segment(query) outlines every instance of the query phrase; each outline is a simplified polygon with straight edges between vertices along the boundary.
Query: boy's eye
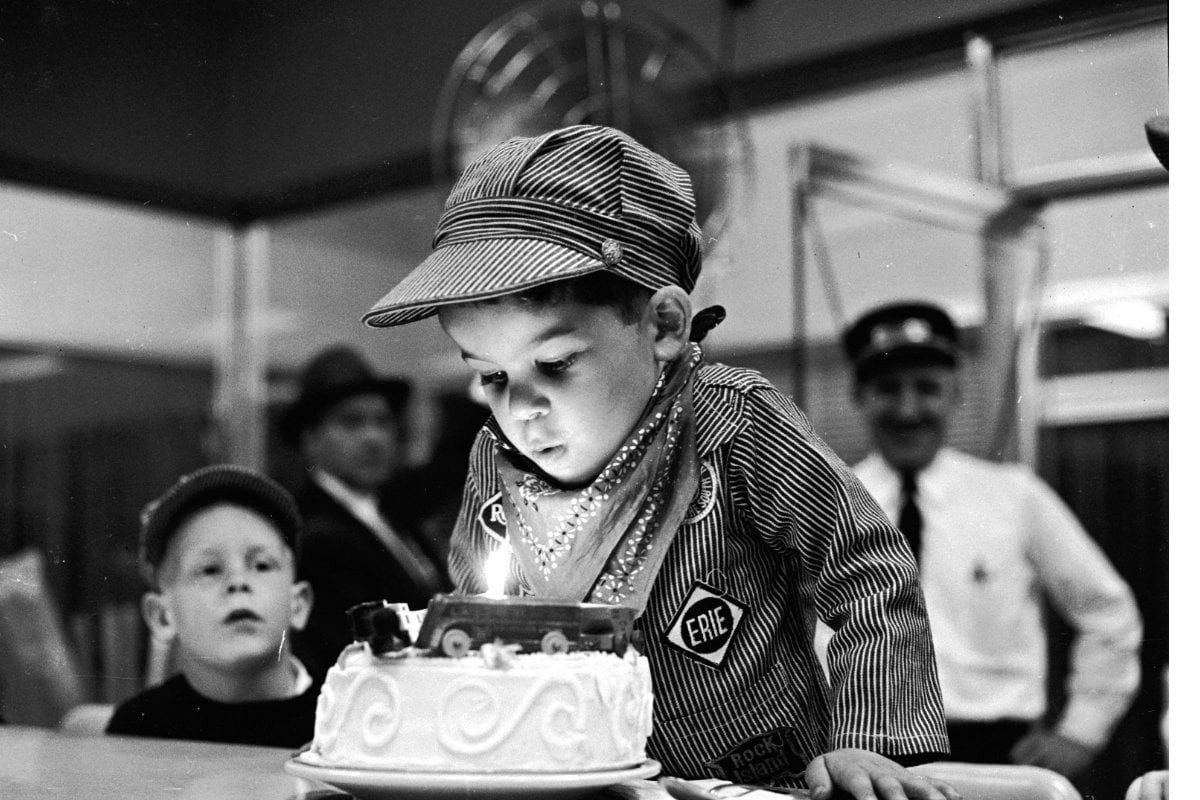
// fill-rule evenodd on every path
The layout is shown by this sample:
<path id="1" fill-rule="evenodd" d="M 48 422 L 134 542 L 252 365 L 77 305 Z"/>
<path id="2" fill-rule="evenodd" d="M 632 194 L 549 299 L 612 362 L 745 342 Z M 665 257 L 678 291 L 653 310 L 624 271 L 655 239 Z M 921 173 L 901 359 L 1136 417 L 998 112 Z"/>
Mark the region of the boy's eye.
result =
<path id="1" fill-rule="evenodd" d="M 221 574 L 222 570 L 220 564 L 205 564 L 199 567 L 197 573 L 203 576 L 216 576 Z"/>
<path id="2" fill-rule="evenodd" d="M 549 361 L 542 361 L 538 363 L 538 368 L 543 374 L 550 375 L 557 375 L 563 373 L 575 363 L 576 357 L 573 355 L 566 358 Z"/>
<path id="3" fill-rule="evenodd" d="M 507 381 L 507 376 L 505 372 L 501 371 L 494 371 L 496 372 L 482 373 L 480 376 L 480 381 L 482 386 L 497 385 L 501 385 Z"/>

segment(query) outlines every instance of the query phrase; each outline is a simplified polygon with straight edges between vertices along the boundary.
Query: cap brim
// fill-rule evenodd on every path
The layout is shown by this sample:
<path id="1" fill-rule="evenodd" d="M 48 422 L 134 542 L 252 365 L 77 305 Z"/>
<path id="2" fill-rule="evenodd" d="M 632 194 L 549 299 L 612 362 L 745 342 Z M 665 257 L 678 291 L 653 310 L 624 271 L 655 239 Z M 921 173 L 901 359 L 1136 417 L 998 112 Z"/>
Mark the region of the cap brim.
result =
<path id="1" fill-rule="evenodd" d="M 941 365 L 953 367 L 958 364 L 958 354 L 954 349 L 930 344 L 904 344 L 883 349 L 869 350 L 861 354 L 855 363 L 856 372 L 860 377 L 890 366 L 932 365 Z"/>
<path id="2" fill-rule="evenodd" d="M 581 275 L 603 268 L 606 263 L 594 257 L 553 242 L 527 238 L 502 238 L 456 243 L 439 247 L 365 314 L 362 320 L 367 326 L 379 328 L 405 324 L 431 316 L 442 306 L 501 296 L 550 282 Z"/>
<path id="3" fill-rule="evenodd" d="M 294 499 L 285 487 L 261 473 L 238 465 L 221 464 L 204 467 L 180 479 L 161 496 L 147 505 L 142 512 L 139 545 L 139 564 L 148 583 L 155 584 L 154 573 L 164 558 L 169 542 L 177 530 L 183 513 L 202 496 L 212 501 L 244 505 L 251 501 L 251 508 L 266 515 L 278 529 L 289 549 L 295 549 L 303 520 Z"/>

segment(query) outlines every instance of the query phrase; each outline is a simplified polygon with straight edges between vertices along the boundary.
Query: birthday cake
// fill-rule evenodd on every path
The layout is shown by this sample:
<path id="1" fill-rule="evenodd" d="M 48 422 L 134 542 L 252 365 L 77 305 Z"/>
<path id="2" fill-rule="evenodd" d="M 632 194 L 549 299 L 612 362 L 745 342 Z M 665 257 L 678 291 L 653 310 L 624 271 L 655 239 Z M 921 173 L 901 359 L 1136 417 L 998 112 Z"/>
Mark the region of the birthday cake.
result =
<path id="1" fill-rule="evenodd" d="M 321 767 L 467 773 L 558 773 L 622 769 L 644 763 L 646 741 L 651 731 L 652 701 L 649 665 L 618 629 L 614 644 L 613 626 L 598 626 L 590 605 L 438 598 L 431 603 L 430 612 L 454 612 L 425 618 L 415 645 L 389 649 L 388 641 L 400 646 L 393 632 L 367 634 L 347 648 L 327 676 L 318 702 L 313 742 L 299 760 Z M 519 630 L 502 630 L 496 613 L 519 620 Z M 552 629 L 545 621 L 556 617 Z M 453 635 L 457 629 L 467 641 Z"/>

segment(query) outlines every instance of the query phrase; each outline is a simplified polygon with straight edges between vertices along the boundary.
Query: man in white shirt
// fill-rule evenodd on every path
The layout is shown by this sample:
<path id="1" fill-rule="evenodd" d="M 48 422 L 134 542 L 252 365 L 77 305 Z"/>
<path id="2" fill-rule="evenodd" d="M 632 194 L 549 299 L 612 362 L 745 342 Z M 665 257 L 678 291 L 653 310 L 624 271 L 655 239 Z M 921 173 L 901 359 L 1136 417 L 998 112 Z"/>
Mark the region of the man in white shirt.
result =
<path id="1" fill-rule="evenodd" d="M 358 603 L 379 600 L 408 603 L 412 609 L 424 609 L 433 593 L 448 587 L 444 564 L 438 565 L 431 556 L 434 548 L 421 540 L 408 500 L 386 490 L 400 466 L 400 423 L 410 389 L 404 379 L 377 376 L 355 351 L 338 345 L 315 355 L 302 374 L 300 395 L 286 410 L 281 422 L 284 439 L 301 449 L 308 475 L 295 495 L 305 522 L 300 544 L 299 575 L 312 584 L 314 595 L 313 613 L 297 647 L 318 682 L 352 638 L 347 610 Z"/>
<path id="2" fill-rule="evenodd" d="M 843 336 L 844 349 L 855 370 L 855 401 L 868 426 L 875 450 L 854 470 L 911 544 L 921 572 L 943 694 L 953 760 L 1038 765 L 1071 777 L 1083 770 L 1103 747 L 1138 690 L 1141 620 L 1131 591 L 1064 503 L 1026 465 L 992 463 L 944 446 L 947 426 L 959 401 L 959 331 L 944 310 L 921 302 L 878 307 L 861 317 Z M 1063 714 L 1051 727 L 1046 725 L 1047 638 L 1042 619 L 1042 599 L 1048 600 L 1075 629 Z"/>

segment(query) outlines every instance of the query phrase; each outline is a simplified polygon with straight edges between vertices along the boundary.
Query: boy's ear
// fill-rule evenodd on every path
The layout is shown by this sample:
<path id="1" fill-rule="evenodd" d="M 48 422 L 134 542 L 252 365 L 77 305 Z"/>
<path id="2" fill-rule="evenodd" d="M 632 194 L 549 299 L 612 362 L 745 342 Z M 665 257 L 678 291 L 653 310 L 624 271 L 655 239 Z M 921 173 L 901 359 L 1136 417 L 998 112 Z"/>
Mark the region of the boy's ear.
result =
<path id="1" fill-rule="evenodd" d="M 176 628 L 172 608 L 161 592 L 148 592 L 142 596 L 141 606 L 142 616 L 148 627 L 150 633 L 156 640 L 166 643 L 173 641 L 176 635 Z"/>
<path id="2" fill-rule="evenodd" d="M 656 291 L 649 301 L 648 310 L 655 331 L 654 350 L 656 359 L 661 362 L 667 362 L 676 359 L 683 352 L 689 341 L 691 326 L 692 307 L 690 297 L 682 288 L 676 285 L 668 285 Z"/>
<path id="3" fill-rule="evenodd" d="M 310 583 L 306 581 L 298 581 L 293 584 L 291 591 L 291 610 L 290 627 L 294 630 L 303 630 L 307 623 L 313 605 L 313 591 Z"/>

